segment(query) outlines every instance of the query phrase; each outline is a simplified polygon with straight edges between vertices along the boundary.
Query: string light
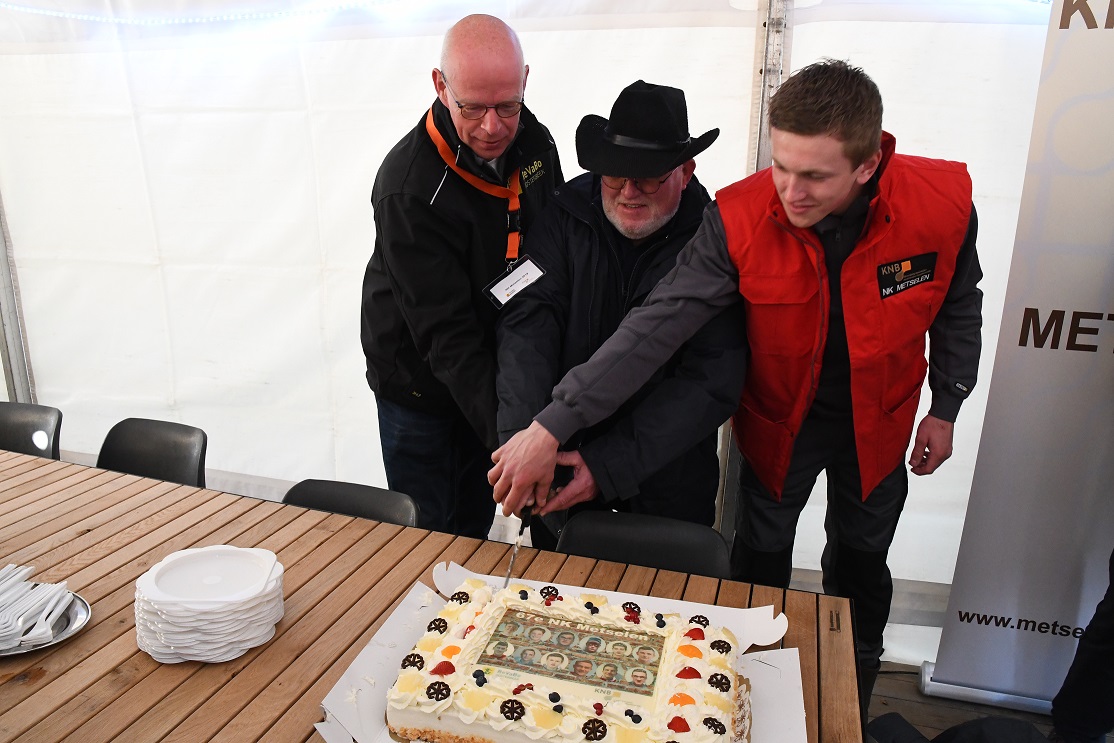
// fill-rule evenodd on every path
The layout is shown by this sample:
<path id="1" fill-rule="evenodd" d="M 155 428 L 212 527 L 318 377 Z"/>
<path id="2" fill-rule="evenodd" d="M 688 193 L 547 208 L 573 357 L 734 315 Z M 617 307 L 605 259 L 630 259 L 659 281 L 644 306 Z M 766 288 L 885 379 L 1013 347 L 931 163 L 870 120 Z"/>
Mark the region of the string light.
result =
<path id="1" fill-rule="evenodd" d="M 180 24 L 205 24 L 278 19 L 316 15 L 355 9 L 365 9 L 373 7 L 395 4 L 399 0 L 366 0 L 362 2 L 345 2 L 307 8 L 276 11 L 242 12 L 203 16 L 162 18 L 152 17 L 129 18 L 37 8 L 0 1 L 0 9 L 64 19 L 100 23 L 136 26 L 166 26 Z"/>

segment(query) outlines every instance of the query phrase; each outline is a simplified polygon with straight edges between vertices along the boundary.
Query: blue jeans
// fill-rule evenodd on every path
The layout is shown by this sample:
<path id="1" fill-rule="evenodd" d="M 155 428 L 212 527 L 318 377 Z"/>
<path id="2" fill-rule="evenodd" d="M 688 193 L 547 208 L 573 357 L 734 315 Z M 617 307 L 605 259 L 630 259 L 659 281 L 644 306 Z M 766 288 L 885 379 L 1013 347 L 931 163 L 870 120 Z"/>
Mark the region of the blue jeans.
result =
<path id="1" fill-rule="evenodd" d="M 463 415 L 444 416 L 415 410 L 377 397 L 378 417 L 388 488 L 411 496 L 419 505 L 419 526 L 427 529 L 483 539 L 487 537 L 493 522 L 495 507 L 492 488 L 487 481 L 487 472 L 492 465 L 489 452 Z"/>

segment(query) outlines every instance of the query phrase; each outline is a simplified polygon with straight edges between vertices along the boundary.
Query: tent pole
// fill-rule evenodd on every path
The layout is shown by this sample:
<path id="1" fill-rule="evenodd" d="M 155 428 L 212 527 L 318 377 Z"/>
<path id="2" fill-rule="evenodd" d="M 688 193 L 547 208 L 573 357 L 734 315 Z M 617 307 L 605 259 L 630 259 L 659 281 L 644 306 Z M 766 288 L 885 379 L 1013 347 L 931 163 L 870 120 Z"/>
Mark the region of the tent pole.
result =
<path id="1" fill-rule="evenodd" d="M 18 284 L 15 276 L 12 243 L 3 204 L 2 194 L 0 194 L 0 234 L 3 242 L 0 254 L 0 321 L 3 331 L 3 341 L 0 345 L 0 356 L 2 360 L 8 400 L 15 402 L 34 402 L 32 391 L 32 378 L 22 325 L 22 314 L 18 299 Z"/>
<path id="2" fill-rule="evenodd" d="M 753 95 L 754 109 L 752 114 L 751 159 L 752 173 L 767 167 L 771 164 L 771 153 L 769 140 L 768 109 L 770 98 L 780 85 L 791 58 L 791 39 L 792 33 L 791 18 L 792 0 L 764 0 L 759 6 L 759 13 L 765 8 L 765 17 L 757 31 L 756 56 L 756 72 Z"/>
<path id="3" fill-rule="evenodd" d="M 752 93 L 753 107 L 752 111 L 748 167 L 748 174 L 770 166 L 771 158 L 767 120 L 769 99 L 781 84 L 784 71 L 789 64 L 792 26 L 790 20 L 791 0 L 760 0 L 756 11 L 761 22 L 756 29 L 755 70 Z M 739 496 L 742 456 L 734 440 L 731 420 L 720 428 L 719 448 L 722 474 L 719 506 L 717 510 L 717 528 L 730 546 L 733 542 Z"/>

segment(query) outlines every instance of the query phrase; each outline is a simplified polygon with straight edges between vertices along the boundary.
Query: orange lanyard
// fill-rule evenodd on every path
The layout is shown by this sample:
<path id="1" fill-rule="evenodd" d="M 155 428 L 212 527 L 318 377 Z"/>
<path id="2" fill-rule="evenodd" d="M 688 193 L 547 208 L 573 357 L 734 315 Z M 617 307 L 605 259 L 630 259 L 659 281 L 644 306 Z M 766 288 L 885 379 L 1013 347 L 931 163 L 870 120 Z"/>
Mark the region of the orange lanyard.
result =
<path id="1" fill-rule="evenodd" d="M 432 107 L 427 114 L 425 125 L 427 132 L 436 146 L 440 155 L 446 164 L 469 184 L 487 194 L 508 200 L 507 228 L 508 234 L 506 258 L 509 264 L 517 261 L 521 239 L 520 230 L 520 178 L 519 169 L 515 169 L 506 188 L 492 184 L 465 170 L 458 165 L 451 147 L 437 129 L 434 123 Z"/>

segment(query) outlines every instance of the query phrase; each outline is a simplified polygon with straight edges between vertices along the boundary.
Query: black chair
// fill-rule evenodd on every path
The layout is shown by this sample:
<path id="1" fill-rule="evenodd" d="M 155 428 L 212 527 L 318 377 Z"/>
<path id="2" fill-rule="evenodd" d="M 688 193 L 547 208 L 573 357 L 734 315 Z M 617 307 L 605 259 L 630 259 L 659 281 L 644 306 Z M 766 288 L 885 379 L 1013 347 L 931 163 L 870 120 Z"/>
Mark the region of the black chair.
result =
<path id="1" fill-rule="evenodd" d="M 53 407 L 17 402 L 1 402 L 0 407 L 0 448 L 29 455 L 59 459 L 59 438 L 62 415 L 61 411 Z"/>
<path id="2" fill-rule="evenodd" d="M 205 488 L 205 462 L 207 435 L 202 429 L 187 425 L 164 421 L 129 417 L 111 427 L 102 445 L 96 467 L 145 477 L 159 479 L 201 488 Z"/>
<path id="3" fill-rule="evenodd" d="M 399 492 L 361 484 L 328 480 L 306 479 L 289 488 L 283 499 L 284 503 L 309 508 L 406 526 L 418 526 L 419 506 L 410 496 Z"/>
<path id="4" fill-rule="evenodd" d="M 628 563 L 681 572 L 724 578 L 730 578 L 729 548 L 720 534 L 711 527 L 664 517 L 601 510 L 597 511 L 583 511 L 571 517 L 562 530 L 557 543 L 557 551 L 596 559 Z"/>

